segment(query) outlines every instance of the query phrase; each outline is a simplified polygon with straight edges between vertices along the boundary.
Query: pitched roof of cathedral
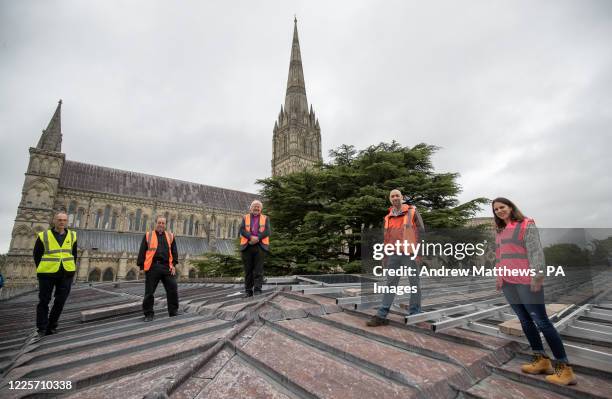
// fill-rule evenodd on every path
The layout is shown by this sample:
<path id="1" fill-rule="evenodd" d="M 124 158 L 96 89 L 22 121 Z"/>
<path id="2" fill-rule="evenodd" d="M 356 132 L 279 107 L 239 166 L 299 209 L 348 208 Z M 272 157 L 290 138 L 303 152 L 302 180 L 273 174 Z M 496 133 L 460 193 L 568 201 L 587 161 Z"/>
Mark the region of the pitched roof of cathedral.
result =
<path id="1" fill-rule="evenodd" d="M 126 196 L 160 200 L 170 202 L 198 205 L 233 211 L 247 211 L 252 201 L 260 198 L 256 194 L 227 189 L 179 180 L 100 166 L 67 160 L 63 166 L 59 185 L 63 188 L 91 191 Z"/>
<path id="2" fill-rule="evenodd" d="M 84 249 L 90 249 L 94 248 L 103 253 L 120 253 L 125 252 L 129 254 L 138 253 L 144 233 L 120 232 L 95 230 L 77 229 L 79 248 Z M 210 247 L 207 239 L 199 237 L 183 236 L 177 236 L 176 240 L 179 256 L 188 255 L 200 255 L 204 253 L 210 252 Z M 219 253 L 226 254 L 235 254 L 236 251 L 233 239 L 216 239 L 216 248 Z"/>

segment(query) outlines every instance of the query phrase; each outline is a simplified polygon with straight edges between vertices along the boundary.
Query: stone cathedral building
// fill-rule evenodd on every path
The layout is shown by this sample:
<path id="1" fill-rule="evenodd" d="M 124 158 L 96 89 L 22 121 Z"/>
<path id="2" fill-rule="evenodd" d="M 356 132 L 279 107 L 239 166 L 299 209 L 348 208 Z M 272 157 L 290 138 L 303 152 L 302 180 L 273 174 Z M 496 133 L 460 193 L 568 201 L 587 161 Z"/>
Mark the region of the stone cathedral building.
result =
<path id="1" fill-rule="evenodd" d="M 14 225 L 7 261 L 3 272 L 8 279 L 35 279 L 36 273 L 32 258 L 32 250 L 37 233 L 47 229 L 55 211 L 64 210 L 68 215 L 68 227 L 77 230 L 79 251 L 77 277 L 78 281 L 109 281 L 141 278 L 142 274 L 136 265 L 136 257 L 144 232 L 153 228 L 156 215 L 166 215 L 168 229 L 176 233 L 179 258 L 178 274 L 182 277 L 197 277 L 197 271 L 188 261 L 208 252 L 235 253 L 241 215 L 247 212 L 251 201 L 259 197 L 255 194 L 106 167 L 70 160 L 62 150 L 61 108 L 63 103 L 60 99 L 54 114 L 35 147 L 29 148 L 30 158 Z M 321 161 L 321 139 L 319 123 L 312 109 L 308 109 L 297 29 L 295 20 L 285 103 L 274 126 L 273 139 L 272 173 L 276 176 L 297 171 Z"/>

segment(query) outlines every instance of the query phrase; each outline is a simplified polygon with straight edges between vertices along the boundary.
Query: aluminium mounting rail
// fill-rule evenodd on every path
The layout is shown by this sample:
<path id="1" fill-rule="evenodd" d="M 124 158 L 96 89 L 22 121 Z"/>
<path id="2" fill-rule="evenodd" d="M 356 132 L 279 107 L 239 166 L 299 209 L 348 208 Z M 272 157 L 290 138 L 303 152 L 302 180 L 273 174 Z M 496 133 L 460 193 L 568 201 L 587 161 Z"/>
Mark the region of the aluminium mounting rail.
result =
<path id="1" fill-rule="evenodd" d="M 503 298 L 495 298 L 481 301 L 462 305 L 449 307 L 408 316 L 405 317 L 406 324 L 415 324 L 421 322 L 430 320 L 441 321 L 445 318 L 455 314 L 469 312 L 484 310 L 498 303 L 503 302 Z"/>

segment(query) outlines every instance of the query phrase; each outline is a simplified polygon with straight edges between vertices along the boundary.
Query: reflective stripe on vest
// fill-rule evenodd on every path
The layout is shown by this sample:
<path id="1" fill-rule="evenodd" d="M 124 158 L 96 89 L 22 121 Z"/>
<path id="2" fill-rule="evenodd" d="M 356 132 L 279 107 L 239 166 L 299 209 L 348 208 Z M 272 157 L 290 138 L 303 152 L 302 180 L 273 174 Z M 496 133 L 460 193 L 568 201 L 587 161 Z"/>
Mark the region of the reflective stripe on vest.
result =
<path id="1" fill-rule="evenodd" d="M 261 233 L 265 232 L 266 226 L 267 217 L 260 213 L 259 224 L 259 232 Z M 245 230 L 251 233 L 251 217 L 250 213 L 245 215 L 244 216 L 245 226 Z M 247 244 L 249 240 L 241 234 L 240 239 L 240 245 L 243 246 Z M 265 246 L 269 246 L 269 236 L 263 238 L 260 242 Z"/>
<path id="2" fill-rule="evenodd" d="M 76 242 L 76 232 L 71 230 L 66 230 L 67 234 L 61 247 L 58 243 L 51 229 L 38 233 L 38 236 L 44 246 L 44 254 L 37 267 L 37 273 L 55 273 L 59 271 L 60 263 L 66 271 L 75 271 L 76 267 L 73 254 L 72 253 L 73 243 Z"/>
<path id="3" fill-rule="evenodd" d="M 404 212 L 402 226 L 404 227 L 404 231 L 402 233 L 403 241 L 406 241 L 410 244 L 416 245 L 418 240 L 415 221 L 416 217 L 416 207 L 406 204 L 402 204 L 402 211 Z M 389 213 L 385 216 L 384 221 L 384 234 L 386 238 L 389 228 L 389 220 L 392 216 L 390 210 Z"/>
<path id="4" fill-rule="evenodd" d="M 154 256 L 158 246 L 157 234 L 155 234 L 155 231 L 147 231 L 145 237 L 147 244 L 147 249 L 145 255 L 144 270 L 148 271 L 152 265 Z M 169 257 L 169 266 L 173 264 L 173 257 L 171 247 L 174 237 L 172 233 L 165 231 L 165 237 L 168 245 Z"/>
<path id="5" fill-rule="evenodd" d="M 499 255 L 496 260 L 497 262 L 497 267 L 505 266 L 508 269 L 529 269 L 528 255 L 524 238 L 528 224 L 533 223 L 533 220 L 526 218 L 522 222 L 517 222 L 513 229 L 506 228 L 496 235 L 496 251 Z M 511 277 L 505 276 L 501 279 L 514 283 L 529 284 L 531 278 L 528 276 L 523 276 Z"/>

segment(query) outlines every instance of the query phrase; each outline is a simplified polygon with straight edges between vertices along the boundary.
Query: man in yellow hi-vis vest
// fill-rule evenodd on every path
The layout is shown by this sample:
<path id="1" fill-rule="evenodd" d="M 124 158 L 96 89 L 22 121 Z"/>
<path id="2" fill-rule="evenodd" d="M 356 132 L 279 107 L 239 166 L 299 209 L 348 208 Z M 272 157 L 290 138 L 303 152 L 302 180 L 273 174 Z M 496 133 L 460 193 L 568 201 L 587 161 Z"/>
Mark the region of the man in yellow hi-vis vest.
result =
<path id="1" fill-rule="evenodd" d="M 266 215 L 262 214 L 262 203 L 255 199 L 250 206 L 250 213 L 244 215 L 240 227 L 240 247 L 245 273 L 245 292 L 244 297 L 262 294 L 263 274 L 263 269 L 265 257 L 269 251 L 270 229 L 270 224 L 269 219 Z"/>
<path id="2" fill-rule="evenodd" d="M 37 267 L 37 276 L 39 284 L 39 302 L 37 306 L 36 324 L 39 337 L 56 333 L 59 319 L 65 303 L 70 292 L 73 279 L 76 270 L 77 248 L 77 237 L 75 231 L 66 229 L 68 218 L 66 213 L 58 212 L 53 219 L 53 228 L 39 233 L 33 251 L 34 261 Z M 55 297 L 53 306 L 49 314 L 49 303 L 55 287 Z"/>

